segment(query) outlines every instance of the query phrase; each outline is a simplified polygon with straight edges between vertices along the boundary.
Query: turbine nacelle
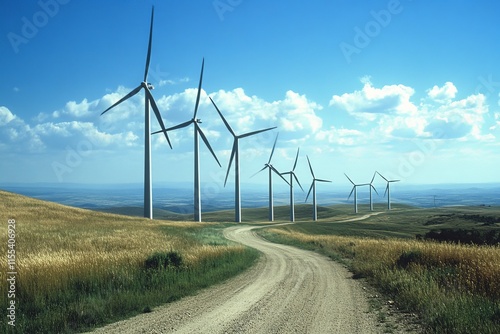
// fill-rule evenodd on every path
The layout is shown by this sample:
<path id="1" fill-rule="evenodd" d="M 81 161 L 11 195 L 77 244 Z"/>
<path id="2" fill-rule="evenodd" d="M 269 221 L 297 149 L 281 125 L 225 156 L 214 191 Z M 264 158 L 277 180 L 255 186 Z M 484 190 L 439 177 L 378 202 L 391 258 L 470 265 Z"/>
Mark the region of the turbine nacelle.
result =
<path id="1" fill-rule="evenodd" d="M 152 84 L 145 81 L 141 82 L 141 87 L 142 87 L 149 90 L 153 90 L 154 88 L 154 86 Z"/>

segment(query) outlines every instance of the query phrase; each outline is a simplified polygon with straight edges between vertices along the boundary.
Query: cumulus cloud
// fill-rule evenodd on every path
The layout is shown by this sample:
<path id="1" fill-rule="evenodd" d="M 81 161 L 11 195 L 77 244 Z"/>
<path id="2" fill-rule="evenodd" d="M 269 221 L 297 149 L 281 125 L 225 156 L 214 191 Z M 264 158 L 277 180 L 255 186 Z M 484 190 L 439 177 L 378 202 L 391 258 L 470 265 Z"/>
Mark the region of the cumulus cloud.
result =
<path id="1" fill-rule="evenodd" d="M 380 88 L 374 87 L 369 78 L 362 78 L 363 90 L 333 96 L 330 102 L 330 106 L 336 107 L 365 122 L 357 125 L 366 128 L 367 132 L 374 131 L 383 136 L 384 140 L 393 139 L 430 138 L 472 140 L 491 140 L 491 136 L 485 135 L 481 129 L 484 122 L 484 114 L 489 113 L 484 94 L 474 94 L 459 100 L 454 100 L 458 90 L 452 82 L 447 82 L 441 87 L 436 86 L 426 91 L 430 100 L 416 104 L 410 100 L 415 92 L 413 88 L 402 85 L 387 85 Z"/>
<path id="2" fill-rule="evenodd" d="M 4 125 L 10 122 L 15 119 L 15 117 L 9 109 L 3 106 L 0 106 L 0 126 Z"/>
<path id="3" fill-rule="evenodd" d="M 343 110 L 358 118 L 369 121 L 373 121 L 377 119 L 379 115 L 390 114 L 414 114 L 418 108 L 409 100 L 414 93 L 414 89 L 410 87 L 401 84 L 395 85 L 387 85 L 380 88 L 375 88 L 372 84 L 369 78 L 364 77 L 361 81 L 365 84 L 362 89 L 351 93 L 345 93 L 341 95 L 334 95 L 331 99 L 329 105 L 336 108 Z"/>
<path id="4" fill-rule="evenodd" d="M 329 129 L 320 131 L 315 135 L 315 139 L 319 141 L 325 141 L 329 144 L 333 144 L 337 145 L 346 146 L 360 145 L 367 142 L 367 135 L 361 131 L 355 129 L 337 128 L 333 126 Z"/>
<path id="5" fill-rule="evenodd" d="M 271 102 L 266 101 L 256 96 L 248 96 L 241 87 L 230 91 L 221 90 L 213 94 L 212 97 L 221 111 L 227 115 L 228 122 L 233 123 L 240 132 L 246 132 L 259 127 L 278 126 L 280 130 L 287 132 L 293 132 L 302 134 L 318 132 L 322 125 L 322 119 L 316 115 L 316 111 L 323 109 L 320 105 L 312 101 L 309 101 L 306 96 L 292 91 L 287 91 L 284 99 Z"/>
<path id="6" fill-rule="evenodd" d="M 438 85 L 433 86 L 433 88 L 429 90 L 428 91 L 428 96 L 435 101 L 441 103 L 445 103 L 450 101 L 455 98 L 457 91 L 457 89 L 452 82 L 447 82 L 441 87 L 436 86 Z"/>
<path id="7" fill-rule="evenodd" d="M 1 148 L 5 151 L 22 152 L 37 152 L 42 150 L 46 147 L 38 135 L 32 131 L 32 128 L 21 119 L 14 114 L 5 106 L 0 106 L 0 141 L 2 144 Z"/>

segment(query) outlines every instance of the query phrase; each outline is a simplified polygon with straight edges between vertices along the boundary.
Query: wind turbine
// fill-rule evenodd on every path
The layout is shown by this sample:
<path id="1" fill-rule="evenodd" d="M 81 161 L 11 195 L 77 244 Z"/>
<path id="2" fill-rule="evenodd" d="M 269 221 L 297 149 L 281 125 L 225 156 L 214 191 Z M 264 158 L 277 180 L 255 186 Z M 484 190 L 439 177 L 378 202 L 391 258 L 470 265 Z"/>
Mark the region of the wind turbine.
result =
<path id="1" fill-rule="evenodd" d="M 267 168 L 269 172 L 269 221 L 274 221 L 274 212 L 273 193 L 272 174 L 273 172 L 280 176 L 287 184 L 289 184 L 288 182 L 271 163 L 271 160 L 274 152 L 278 137 L 277 133 L 274 143 L 268 162 L 265 164 L 263 168 L 253 175 L 253 176 L 261 172 Z"/>
<path id="2" fill-rule="evenodd" d="M 200 178 L 199 146 L 199 135 L 201 137 L 207 147 L 221 168 L 221 165 L 205 135 L 198 124 L 202 123 L 200 119 L 196 118 L 198 110 L 200 98 L 204 66 L 204 59 L 203 59 L 195 106 L 193 118 L 190 120 L 165 130 L 154 132 L 154 134 L 178 129 L 186 127 L 192 124 L 194 125 L 194 220 L 200 222 L 201 222 L 201 201 Z"/>
<path id="3" fill-rule="evenodd" d="M 378 193 L 376 189 L 373 185 L 373 182 L 377 172 L 376 171 L 373 175 L 371 182 L 369 183 L 370 191 L 370 211 L 373 211 L 373 207 L 372 194 L 372 188 L 374 189 L 378 196 Z"/>
<path id="4" fill-rule="evenodd" d="M 153 217 L 152 202 L 152 188 L 151 165 L 151 143 L 150 120 L 150 104 L 163 131 L 165 127 L 158 108 L 150 90 L 155 88 L 149 83 L 147 81 L 152 45 L 153 22 L 154 14 L 154 5 L 151 14 L 151 18 L 149 40 L 146 62 L 145 71 L 143 79 L 139 86 L 134 89 L 129 93 L 109 107 L 103 112 L 100 114 L 102 115 L 114 107 L 135 95 L 142 89 L 144 89 L 145 95 L 145 133 L 144 137 L 145 143 L 144 166 L 144 217 L 152 219 Z M 165 131 L 165 137 L 171 149 L 172 147 L 169 138 Z"/>
<path id="5" fill-rule="evenodd" d="M 264 129 L 250 132 L 237 136 L 211 97 L 209 97 L 211 101 L 224 123 L 227 128 L 234 138 L 233 147 L 227 171 L 224 186 L 226 185 L 233 159 L 235 160 L 235 222 L 241 222 L 241 203 L 240 180 L 240 172 L 239 149 L 239 140 L 260 133 L 271 130 L 277 127 L 273 127 Z"/>
<path id="6" fill-rule="evenodd" d="M 314 174 L 309 158 L 306 156 L 307 158 L 313 180 L 305 201 L 306 202 L 312 190 L 313 194 L 313 220 L 317 222 L 317 210 L 316 191 L 316 181 L 319 182 L 333 182 L 329 180 L 319 179 L 317 179 Z"/>
<path id="7" fill-rule="evenodd" d="M 284 175 L 289 174 L 290 176 L 290 180 L 289 184 L 290 188 L 290 221 L 293 222 L 295 221 L 294 202 L 293 181 L 294 177 L 301 189 L 303 190 L 303 189 L 294 171 L 296 167 L 298 159 L 299 153 L 300 148 L 298 148 L 296 157 L 292 170 L 288 172 L 281 173 L 281 175 Z"/>
<path id="8" fill-rule="evenodd" d="M 357 213 L 358 213 L 357 202 L 357 187 L 362 186 L 370 185 L 369 183 L 361 184 L 355 184 L 344 172 L 344 174 L 349 180 L 353 185 L 353 187 L 348 197 L 348 201 L 349 199 L 353 193 L 354 191 L 354 212 Z"/>
<path id="9" fill-rule="evenodd" d="M 399 180 L 389 180 L 383 176 L 377 171 L 376 173 L 378 173 L 387 183 L 386 189 L 384 195 L 384 197 L 387 192 L 387 209 L 390 210 L 391 210 L 390 193 L 390 183 L 397 182 L 401 181 Z"/>

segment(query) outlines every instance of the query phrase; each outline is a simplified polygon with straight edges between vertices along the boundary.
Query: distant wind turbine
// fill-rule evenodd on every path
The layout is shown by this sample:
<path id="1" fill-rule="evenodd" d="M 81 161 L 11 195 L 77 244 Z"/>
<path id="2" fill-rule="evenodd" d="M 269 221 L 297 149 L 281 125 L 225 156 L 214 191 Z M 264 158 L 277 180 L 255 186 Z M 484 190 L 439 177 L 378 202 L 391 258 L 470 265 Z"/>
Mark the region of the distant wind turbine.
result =
<path id="1" fill-rule="evenodd" d="M 355 184 L 344 172 L 344 174 L 349 180 L 353 185 L 353 187 L 348 197 L 348 201 L 349 199 L 353 193 L 354 191 L 354 212 L 357 213 L 358 213 L 357 200 L 357 187 L 363 186 L 370 185 L 369 183 L 361 184 Z"/>
<path id="2" fill-rule="evenodd" d="M 285 175 L 289 174 L 290 176 L 289 187 L 290 185 L 290 221 L 293 222 L 295 221 L 294 202 L 293 181 L 294 177 L 295 179 L 302 190 L 303 191 L 304 191 L 294 171 L 296 167 L 299 155 L 300 148 L 298 148 L 296 157 L 292 170 L 288 172 L 281 173 L 281 175 Z"/>
<path id="3" fill-rule="evenodd" d="M 201 199 L 200 176 L 199 147 L 199 135 L 201 137 L 207 147 L 210 151 L 220 167 L 221 165 L 205 135 L 198 124 L 202 123 L 200 119 L 196 118 L 198 110 L 200 98 L 203 74 L 204 66 L 204 59 L 203 59 L 195 106 L 193 118 L 190 120 L 165 130 L 154 132 L 154 134 L 178 129 L 186 127 L 192 124 L 194 125 L 194 220 L 200 222 L 201 222 Z"/>
<path id="4" fill-rule="evenodd" d="M 373 207 L 372 194 L 372 189 L 378 194 L 378 193 L 376 189 L 373 185 L 373 182 L 377 172 L 374 172 L 371 182 L 369 183 L 370 191 L 370 211 L 373 211 Z"/>
<path id="5" fill-rule="evenodd" d="M 309 158 L 306 156 L 307 158 L 313 180 L 305 201 L 306 202 L 312 190 L 313 194 L 313 220 L 317 222 L 317 210 L 316 191 L 316 182 L 333 182 L 329 180 L 319 179 L 317 179 L 314 174 Z"/>
<path id="6" fill-rule="evenodd" d="M 233 159 L 235 160 L 235 222 L 241 222 L 241 203 L 240 180 L 240 171 L 239 148 L 239 140 L 260 133 L 271 130 L 277 127 L 273 127 L 254 131 L 237 136 L 211 97 L 209 97 L 211 101 L 224 123 L 226 127 L 234 138 L 233 147 L 227 171 L 224 186 L 226 185 Z"/>
<path id="7" fill-rule="evenodd" d="M 377 171 L 376 173 L 378 173 L 387 183 L 386 189 L 384 195 L 384 197 L 386 193 L 387 195 L 387 209 L 390 210 L 391 210 L 390 193 L 390 183 L 397 182 L 401 181 L 399 180 L 389 180 L 382 175 Z"/>
<path id="8" fill-rule="evenodd" d="M 143 80 L 138 87 L 133 90 L 118 101 L 109 107 L 103 112 L 100 114 L 102 115 L 114 107 L 135 95 L 142 89 L 144 89 L 145 95 L 145 133 L 144 138 L 145 142 L 144 167 L 144 217 L 152 219 L 153 217 L 152 200 L 152 188 L 151 165 L 151 143 L 150 120 L 150 104 L 163 131 L 165 127 L 156 103 L 150 91 L 154 88 L 147 80 L 151 54 L 153 26 L 154 10 L 154 5 L 151 14 L 151 18 L 148 49 L 144 76 Z M 171 149 L 172 147 L 168 136 L 165 130 L 165 137 Z"/>
<path id="9" fill-rule="evenodd" d="M 275 139 L 271 153 L 268 161 L 264 166 L 263 168 L 253 175 L 253 176 L 261 172 L 267 168 L 269 172 L 269 221 L 274 221 L 274 210 L 273 191 L 272 174 L 273 172 L 280 176 L 287 184 L 289 184 L 288 182 L 280 173 L 271 163 L 271 161 L 276 145 L 278 137 L 278 133 Z"/>

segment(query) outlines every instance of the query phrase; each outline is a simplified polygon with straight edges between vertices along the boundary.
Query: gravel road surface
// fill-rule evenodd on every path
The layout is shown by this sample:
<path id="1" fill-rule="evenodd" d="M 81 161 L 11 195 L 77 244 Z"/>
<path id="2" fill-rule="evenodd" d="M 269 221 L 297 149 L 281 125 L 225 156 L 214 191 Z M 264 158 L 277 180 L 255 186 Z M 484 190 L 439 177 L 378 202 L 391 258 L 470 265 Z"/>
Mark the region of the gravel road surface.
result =
<path id="1" fill-rule="evenodd" d="M 225 230 L 225 237 L 257 249 L 263 254 L 256 265 L 242 274 L 223 283 L 204 290 L 197 294 L 154 309 L 151 313 L 142 314 L 98 329 L 93 333 L 280 333 L 378 333 L 383 331 L 382 327 L 378 326 L 374 314 L 369 312 L 368 302 L 360 283 L 350 278 L 351 274 L 341 265 L 321 255 L 289 246 L 275 244 L 265 240 L 256 235 L 254 230 L 261 227 L 253 226 L 234 226 Z"/>

